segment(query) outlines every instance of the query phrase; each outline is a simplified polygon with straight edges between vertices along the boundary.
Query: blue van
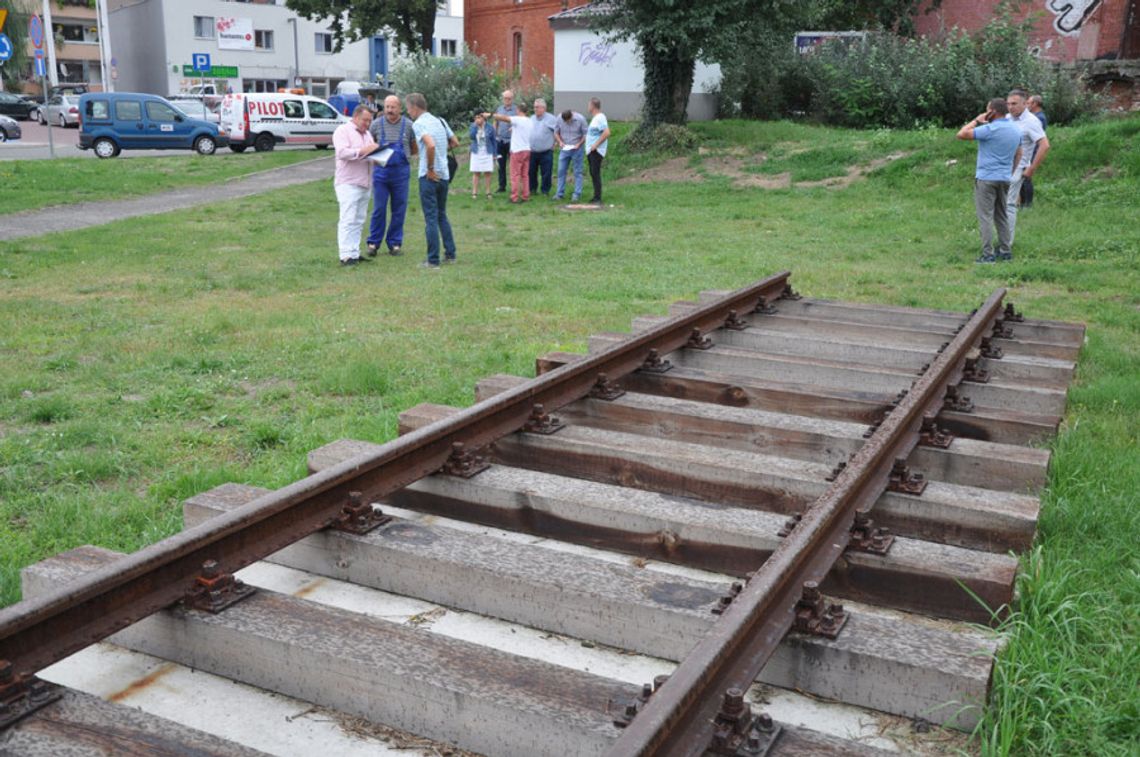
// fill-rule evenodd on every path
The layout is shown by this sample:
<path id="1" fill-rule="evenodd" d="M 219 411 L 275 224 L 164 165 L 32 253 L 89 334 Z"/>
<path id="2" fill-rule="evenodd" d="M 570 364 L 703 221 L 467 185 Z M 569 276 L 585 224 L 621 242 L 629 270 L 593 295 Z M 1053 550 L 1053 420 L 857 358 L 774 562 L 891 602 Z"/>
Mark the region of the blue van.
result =
<path id="1" fill-rule="evenodd" d="M 188 116 L 164 98 L 152 94 L 115 92 L 111 93 L 88 93 L 81 96 L 79 102 L 80 131 L 79 149 L 93 149 L 99 158 L 116 157 L 122 149 L 192 149 L 202 155 L 210 155 L 228 143 L 226 133 L 214 124 Z"/>

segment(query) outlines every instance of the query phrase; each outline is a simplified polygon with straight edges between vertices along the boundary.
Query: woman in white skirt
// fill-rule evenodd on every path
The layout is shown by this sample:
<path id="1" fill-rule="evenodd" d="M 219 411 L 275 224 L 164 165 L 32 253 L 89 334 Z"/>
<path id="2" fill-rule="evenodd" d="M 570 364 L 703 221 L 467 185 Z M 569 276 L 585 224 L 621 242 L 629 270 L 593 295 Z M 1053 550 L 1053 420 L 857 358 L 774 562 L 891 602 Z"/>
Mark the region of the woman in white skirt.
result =
<path id="1" fill-rule="evenodd" d="M 472 175 L 472 198 L 476 198 L 478 194 L 478 183 L 481 175 L 484 180 L 486 197 L 491 199 L 491 179 L 494 169 L 494 163 L 497 156 L 497 144 L 494 132 L 494 127 L 486 122 L 482 114 L 477 114 L 469 130 L 469 134 L 471 142 L 470 155 L 470 171 Z"/>

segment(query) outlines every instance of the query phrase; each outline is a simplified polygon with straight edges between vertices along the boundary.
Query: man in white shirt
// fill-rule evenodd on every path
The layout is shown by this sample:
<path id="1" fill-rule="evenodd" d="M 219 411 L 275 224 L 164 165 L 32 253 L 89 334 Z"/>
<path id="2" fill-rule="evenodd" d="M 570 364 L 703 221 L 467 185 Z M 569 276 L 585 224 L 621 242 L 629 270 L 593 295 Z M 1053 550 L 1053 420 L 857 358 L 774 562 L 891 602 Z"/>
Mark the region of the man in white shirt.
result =
<path id="1" fill-rule="evenodd" d="M 355 107 L 351 121 L 339 125 L 332 136 L 336 160 L 335 167 L 334 188 L 339 205 L 338 242 L 340 264 L 347 266 L 357 265 L 361 260 L 359 253 L 363 226 L 368 207 L 371 184 L 371 163 L 365 159 L 379 148 L 369 132 L 373 114 L 365 105 Z"/>
<path id="2" fill-rule="evenodd" d="M 602 164 L 607 151 L 608 139 L 611 134 L 606 116 L 601 109 L 601 102 L 599 98 L 594 97 L 589 100 L 589 111 L 591 118 L 587 132 L 586 143 L 587 159 L 589 166 L 594 195 L 590 203 L 602 204 L 602 183 L 601 174 Z"/>
<path id="3" fill-rule="evenodd" d="M 1014 240 L 1021 186 L 1024 180 L 1032 177 L 1050 149 L 1050 144 L 1039 119 L 1027 110 L 1027 93 L 1020 89 L 1012 89 L 1007 96 L 1008 118 L 1016 123 L 1021 131 L 1021 160 L 1013 175 L 1007 195 L 1007 214 L 1011 245 Z"/>
<path id="4" fill-rule="evenodd" d="M 529 176 L 531 145 L 532 123 L 526 114 L 526 108 L 520 104 L 515 104 L 519 115 L 509 116 L 499 113 L 484 113 L 485 118 L 493 117 L 495 121 L 509 123 L 511 127 L 510 144 L 510 165 L 511 203 L 528 202 L 530 195 Z"/>

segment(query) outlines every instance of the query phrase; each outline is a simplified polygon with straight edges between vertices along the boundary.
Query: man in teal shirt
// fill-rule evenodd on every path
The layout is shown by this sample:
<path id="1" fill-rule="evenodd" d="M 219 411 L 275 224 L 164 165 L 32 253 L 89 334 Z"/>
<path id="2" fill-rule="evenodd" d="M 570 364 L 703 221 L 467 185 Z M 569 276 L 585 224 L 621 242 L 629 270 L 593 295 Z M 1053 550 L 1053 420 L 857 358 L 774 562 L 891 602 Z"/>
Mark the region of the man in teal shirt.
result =
<path id="1" fill-rule="evenodd" d="M 1007 197 L 1014 168 L 1021 157 L 1021 131 L 1015 123 L 1006 119 L 1009 107 L 1003 98 L 995 98 L 989 101 L 986 112 L 963 126 L 957 134 L 957 139 L 978 141 L 978 152 L 975 179 L 975 203 L 982 245 L 982 253 L 975 263 L 994 263 L 999 260 L 1011 260 L 1012 229 L 1007 214 Z M 996 227 L 998 245 L 996 257 L 993 246 L 993 232 Z"/>

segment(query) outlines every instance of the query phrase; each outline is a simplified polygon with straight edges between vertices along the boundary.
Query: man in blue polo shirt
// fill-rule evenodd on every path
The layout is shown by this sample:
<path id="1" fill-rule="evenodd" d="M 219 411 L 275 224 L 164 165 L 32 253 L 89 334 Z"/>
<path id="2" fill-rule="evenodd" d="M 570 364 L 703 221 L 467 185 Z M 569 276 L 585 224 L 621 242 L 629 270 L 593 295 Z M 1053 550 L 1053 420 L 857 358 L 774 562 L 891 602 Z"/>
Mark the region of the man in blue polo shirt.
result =
<path id="1" fill-rule="evenodd" d="M 1013 172 L 1021 157 L 1021 131 L 1015 123 L 1005 118 L 1009 111 L 1006 101 L 1000 97 L 989 101 L 986 112 L 963 126 L 957 134 L 957 139 L 978 141 L 978 153 L 975 177 L 975 202 L 982 244 L 982 255 L 974 262 L 987 263 L 1012 259 L 1011 246 L 1012 229 L 1007 216 L 1007 197 Z M 996 226 L 998 245 L 996 257 L 993 246 L 993 232 Z"/>

